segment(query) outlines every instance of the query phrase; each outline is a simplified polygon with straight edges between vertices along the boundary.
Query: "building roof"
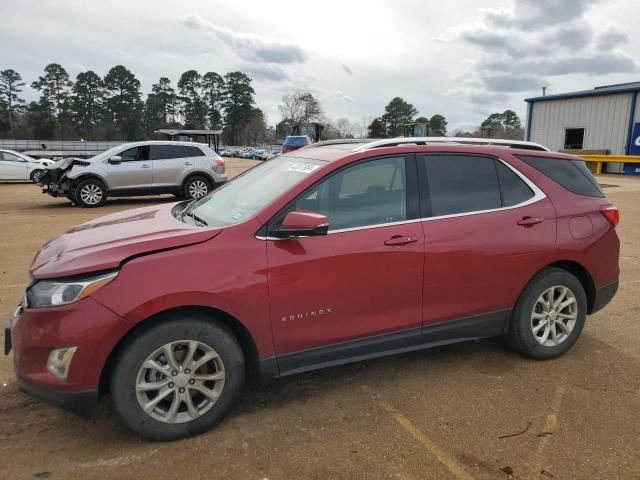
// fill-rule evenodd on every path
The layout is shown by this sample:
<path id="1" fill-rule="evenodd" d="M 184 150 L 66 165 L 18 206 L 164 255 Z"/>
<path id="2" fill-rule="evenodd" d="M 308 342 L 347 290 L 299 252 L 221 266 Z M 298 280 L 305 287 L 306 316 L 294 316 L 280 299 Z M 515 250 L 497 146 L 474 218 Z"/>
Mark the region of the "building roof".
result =
<path id="1" fill-rule="evenodd" d="M 527 98 L 525 101 L 531 103 L 542 101 L 548 101 L 562 99 L 585 97 L 606 95 L 632 93 L 640 91 L 640 81 L 632 82 L 618 84 L 593 87 L 593 89 L 559 94 L 534 97 Z"/>

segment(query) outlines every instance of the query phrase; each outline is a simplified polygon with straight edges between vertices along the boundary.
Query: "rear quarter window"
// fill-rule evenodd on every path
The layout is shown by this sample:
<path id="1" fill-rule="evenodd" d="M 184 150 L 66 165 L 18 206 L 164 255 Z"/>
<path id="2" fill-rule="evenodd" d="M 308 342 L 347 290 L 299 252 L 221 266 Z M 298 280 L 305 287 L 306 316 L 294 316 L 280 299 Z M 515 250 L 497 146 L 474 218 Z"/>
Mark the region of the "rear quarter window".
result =
<path id="1" fill-rule="evenodd" d="M 599 185 L 586 166 L 585 162 L 581 160 L 568 160 L 555 158 L 532 156 L 518 156 L 518 158 L 537 170 L 567 190 L 578 195 L 603 198 L 605 196 Z"/>

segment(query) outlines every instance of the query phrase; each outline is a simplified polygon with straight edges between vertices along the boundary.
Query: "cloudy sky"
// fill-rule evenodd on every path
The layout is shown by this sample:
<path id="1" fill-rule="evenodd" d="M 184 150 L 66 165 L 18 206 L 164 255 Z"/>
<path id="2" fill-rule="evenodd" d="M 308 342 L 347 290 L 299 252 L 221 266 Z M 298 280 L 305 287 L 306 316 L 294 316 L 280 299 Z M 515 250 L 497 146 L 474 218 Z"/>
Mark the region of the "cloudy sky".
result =
<path id="1" fill-rule="evenodd" d="M 399 95 L 413 103 L 422 115 L 444 114 L 451 129 L 476 125 L 490 113 L 511 107 L 524 117 L 526 97 L 538 95 L 545 84 L 549 93 L 586 89 L 601 85 L 640 80 L 640 35 L 637 0 L 453 0 L 436 2 L 423 0 L 391 0 L 300 2 L 253 0 L 226 1 L 210 0 L 169 1 L 93 0 L 1 0 L 0 5 L 0 46 L 0 68 L 16 69 L 30 84 L 48 63 L 61 63 L 73 77 L 89 68 L 103 76 L 112 65 L 123 64 L 138 76 L 146 93 L 161 75 L 176 81 L 184 70 L 225 72 L 239 69 L 253 77 L 257 103 L 272 125 L 281 119 L 276 108 L 283 94 L 300 89 L 313 91 L 321 100 L 327 116 L 359 121 L 380 115 L 390 99 Z M 38 93 L 26 88 L 25 97 L 34 100 Z"/>

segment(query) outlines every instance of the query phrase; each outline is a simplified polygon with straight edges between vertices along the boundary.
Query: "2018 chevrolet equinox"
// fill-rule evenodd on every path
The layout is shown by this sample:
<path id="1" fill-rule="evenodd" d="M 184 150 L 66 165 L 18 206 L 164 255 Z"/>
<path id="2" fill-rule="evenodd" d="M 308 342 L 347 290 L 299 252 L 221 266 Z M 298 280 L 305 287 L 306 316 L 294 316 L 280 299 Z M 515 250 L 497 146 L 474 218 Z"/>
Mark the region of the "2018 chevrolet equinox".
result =
<path id="1" fill-rule="evenodd" d="M 620 216 L 579 157 L 550 152 L 538 145 L 524 142 L 421 138 L 356 143 L 341 141 L 312 145 L 257 166 L 202 199 L 125 211 L 89 221 L 48 242 L 36 256 L 30 270 L 32 280 L 6 331 L 5 352 L 13 350 L 15 370 L 20 387 L 29 394 L 86 416 L 94 412 L 99 396 L 108 393 L 124 424 L 145 437 L 164 441 L 198 434 L 220 421 L 236 403 L 247 377 L 267 379 L 384 355 L 503 334 L 517 351 L 533 359 L 550 359 L 566 353 L 579 338 L 587 316 L 607 305 L 617 291 L 619 243 L 615 228 Z"/>

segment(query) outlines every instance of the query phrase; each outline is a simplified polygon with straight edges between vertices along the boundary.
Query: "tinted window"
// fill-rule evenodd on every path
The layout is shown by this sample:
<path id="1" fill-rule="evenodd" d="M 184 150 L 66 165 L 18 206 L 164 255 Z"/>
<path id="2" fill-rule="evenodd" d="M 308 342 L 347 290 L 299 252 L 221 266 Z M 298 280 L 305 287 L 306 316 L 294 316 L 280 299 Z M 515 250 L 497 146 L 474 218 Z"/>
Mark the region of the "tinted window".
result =
<path id="1" fill-rule="evenodd" d="M 500 161 L 496 161 L 496 167 L 497 167 L 501 193 L 502 197 L 502 205 L 506 207 L 516 205 L 525 202 L 534 196 L 534 193 L 518 175 Z"/>
<path id="2" fill-rule="evenodd" d="M 425 161 L 432 216 L 437 216 L 501 208 L 501 201 L 497 173 L 493 158 L 476 156 L 454 155 L 431 155 L 422 157 Z"/>
<path id="3" fill-rule="evenodd" d="M 143 161 L 149 159 L 149 146 L 142 146 L 140 147 L 135 147 L 124 151 L 116 155 L 121 157 L 123 161 Z"/>
<path id="4" fill-rule="evenodd" d="M 178 158 L 182 158 L 186 156 L 182 146 L 176 145 L 152 145 L 152 157 L 154 160 L 169 159 Z"/>
<path id="5" fill-rule="evenodd" d="M 183 146 L 182 148 L 184 152 L 183 156 L 187 157 L 191 157 L 206 156 L 204 152 L 199 148 L 197 147 L 187 146 Z"/>
<path id="6" fill-rule="evenodd" d="M 406 178 L 404 157 L 396 157 L 368 161 L 345 169 L 327 179 L 296 201 L 294 209 L 315 211 L 327 216 L 331 230 L 368 226 L 406 220 Z"/>
<path id="7" fill-rule="evenodd" d="M 595 197 L 605 197 L 596 181 L 588 170 L 584 162 L 579 160 L 571 161 L 554 158 L 527 156 L 519 156 L 519 158 L 557 183 L 566 189 L 576 194 L 581 195 Z"/>

